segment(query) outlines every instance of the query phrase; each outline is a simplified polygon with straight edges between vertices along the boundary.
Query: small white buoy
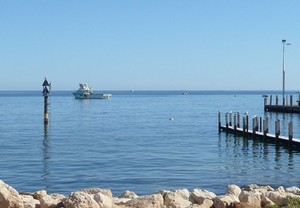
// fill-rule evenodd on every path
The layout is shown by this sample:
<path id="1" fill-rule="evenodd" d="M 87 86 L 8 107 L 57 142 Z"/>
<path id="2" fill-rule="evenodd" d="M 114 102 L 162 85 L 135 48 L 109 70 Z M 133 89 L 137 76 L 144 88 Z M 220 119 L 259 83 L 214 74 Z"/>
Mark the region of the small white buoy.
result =
<path id="1" fill-rule="evenodd" d="M 168 119 L 172 121 L 173 120 L 174 120 L 173 116 L 172 118 Z"/>

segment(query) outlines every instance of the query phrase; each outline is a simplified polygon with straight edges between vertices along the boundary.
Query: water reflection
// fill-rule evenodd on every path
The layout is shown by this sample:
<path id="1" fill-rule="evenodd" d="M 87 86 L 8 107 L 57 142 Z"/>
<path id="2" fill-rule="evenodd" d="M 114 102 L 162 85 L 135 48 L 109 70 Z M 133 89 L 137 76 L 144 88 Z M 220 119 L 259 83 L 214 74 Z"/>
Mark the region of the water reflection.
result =
<path id="1" fill-rule="evenodd" d="M 49 128 L 47 124 L 44 125 L 44 130 L 43 147 L 42 146 L 43 154 L 43 167 L 42 176 L 41 176 L 44 183 L 45 188 L 47 191 L 49 187 L 48 178 L 50 171 L 49 173 L 48 160 L 50 159 L 49 152 L 49 145 L 48 136 L 49 138 L 48 132 Z"/>
<path id="2" fill-rule="evenodd" d="M 238 136 L 221 132 L 219 135 L 218 150 L 219 161 L 221 165 L 220 170 L 223 174 L 228 175 L 236 180 L 243 180 L 246 175 L 248 180 L 255 182 L 259 180 L 263 183 L 263 179 L 259 179 L 257 179 L 257 174 L 261 174 L 262 178 L 267 178 L 267 180 L 277 180 L 282 178 L 282 174 L 290 174 L 289 171 L 295 169 L 295 155 L 299 155 L 299 150 L 289 148 L 288 146 L 284 146 L 274 143 L 265 142 L 251 137 L 243 136 Z"/>

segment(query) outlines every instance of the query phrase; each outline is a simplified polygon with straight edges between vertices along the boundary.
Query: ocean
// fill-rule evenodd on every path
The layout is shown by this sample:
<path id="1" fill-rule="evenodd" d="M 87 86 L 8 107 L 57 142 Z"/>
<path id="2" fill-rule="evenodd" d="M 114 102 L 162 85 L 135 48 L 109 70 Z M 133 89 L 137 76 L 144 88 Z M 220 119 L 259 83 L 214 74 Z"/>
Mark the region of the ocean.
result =
<path id="1" fill-rule="evenodd" d="M 49 99 L 49 124 L 44 127 L 43 116 L 43 98 L 40 91 L 0 91 L 0 179 L 22 192 L 31 192 L 43 189 L 51 193 L 61 193 L 66 195 L 84 188 L 110 188 L 116 197 L 126 190 L 131 190 L 139 195 L 150 194 L 160 190 L 188 189 L 201 188 L 220 194 L 224 193 L 228 184 L 243 186 L 253 183 L 275 186 L 300 186 L 300 152 L 270 143 L 264 143 L 248 138 L 218 132 L 218 111 L 222 112 L 222 123 L 226 112 L 249 113 L 250 119 L 253 115 L 270 117 L 270 132 L 274 132 L 274 120 L 281 119 L 281 135 L 287 135 L 287 122 L 294 120 L 294 136 L 300 138 L 300 114 L 264 113 L 262 94 L 280 94 L 280 92 L 252 91 L 107 91 L 113 95 L 109 100 L 75 100 L 70 91 L 53 91 Z"/>

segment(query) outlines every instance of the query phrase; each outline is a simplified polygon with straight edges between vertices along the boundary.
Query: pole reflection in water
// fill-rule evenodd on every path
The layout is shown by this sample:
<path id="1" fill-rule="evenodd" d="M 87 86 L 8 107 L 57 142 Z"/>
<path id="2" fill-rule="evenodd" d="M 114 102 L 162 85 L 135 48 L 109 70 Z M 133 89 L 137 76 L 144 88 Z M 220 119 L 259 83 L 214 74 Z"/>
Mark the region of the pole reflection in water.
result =
<path id="1" fill-rule="evenodd" d="M 49 188 L 49 184 L 48 179 L 49 173 L 48 160 L 50 159 L 49 152 L 49 143 L 48 138 L 49 140 L 48 129 L 48 124 L 45 124 L 44 127 L 44 131 L 43 148 L 43 175 L 41 176 L 44 183 L 44 186 L 47 191 Z"/>

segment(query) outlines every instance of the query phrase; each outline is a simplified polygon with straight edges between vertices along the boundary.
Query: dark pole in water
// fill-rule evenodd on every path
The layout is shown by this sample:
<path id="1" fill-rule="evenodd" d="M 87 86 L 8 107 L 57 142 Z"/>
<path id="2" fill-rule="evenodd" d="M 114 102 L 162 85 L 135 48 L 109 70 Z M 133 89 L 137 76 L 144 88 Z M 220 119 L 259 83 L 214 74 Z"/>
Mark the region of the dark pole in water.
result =
<path id="1" fill-rule="evenodd" d="M 220 133 L 221 131 L 221 113 L 219 110 L 218 115 L 218 127 Z"/>
<path id="2" fill-rule="evenodd" d="M 293 121 L 290 121 L 288 125 L 288 131 L 289 141 L 291 144 L 293 137 Z"/>
<path id="3" fill-rule="evenodd" d="M 50 93 L 51 82 L 50 84 L 47 80 L 47 79 L 46 77 L 42 85 L 43 87 L 43 91 L 42 91 L 44 98 L 44 124 L 47 125 L 48 123 L 48 117 L 49 119 L 48 112 L 48 97 Z"/>
<path id="4" fill-rule="evenodd" d="M 279 119 L 275 121 L 275 136 L 276 144 L 279 140 L 280 132 L 280 120 Z"/>

